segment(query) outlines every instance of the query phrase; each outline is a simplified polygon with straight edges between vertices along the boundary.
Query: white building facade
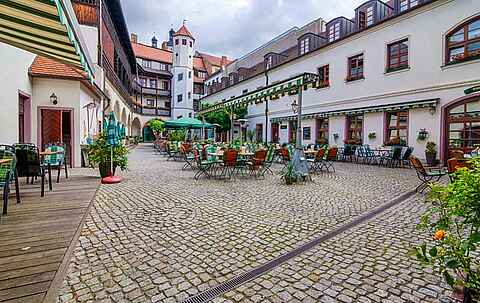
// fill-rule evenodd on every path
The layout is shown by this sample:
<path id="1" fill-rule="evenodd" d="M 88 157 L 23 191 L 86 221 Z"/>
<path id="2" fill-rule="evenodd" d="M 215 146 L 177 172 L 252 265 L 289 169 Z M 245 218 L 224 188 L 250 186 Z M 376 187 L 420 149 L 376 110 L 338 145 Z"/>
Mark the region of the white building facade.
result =
<path id="1" fill-rule="evenodd" d="M 378 147 L 397 139 L 403 144 L 414 147 L 414 154 L 424 159 L 425 143 L 431 141 L 437 144 L 440 158 L 445 161 L 451 149 L 462 149 L 467 152 L 480 144 L 480 94 L 476 88 L 480 83 L 480 2 L 473 0 L 448 0 L 426 1 L 397 0 L 386 3 L 374 0 L 365 3 L 356 10 L 354 19 L 336 18 L 326 24 L 326 32 L 320 35 L 300 37 L 297 56 L 278 65 L 269 66 L 264 72 L 252 76 L 208 95 L 200 101 L 207 103 L 215 103 L 230 99 L 305 72 L 318 74 L 319 78 L 316 89 L 307 89 L 303 94 L 302 143 L 308 144 L 326 140 L 331 145 L 341 146 L 352 141 Z M 268 102 L 268 111 L 266 116 L 264 102 L 248 106 L 248 127 L 262 137 L 262 141 L 290 142 L 295 139 L 296 128 L 291 105 L 293 97 L 285 96 Z"/>
<path id="2" fill-rule="evenodd" d="M 193 101 L 194 99 L 193 93 L 194 83 L 193 79 L 194 75 L 193 63 L 195 52 L 194 44 L 195 40 L 191 34 L 184 25 L 173 35 L 173 61 L 172 70 L 173 78 L 172 85 L 173 91 L 172 95 L 173 99 L 172 115 L 173 119 L 176 119 L 188 117 L 193 117 L 194 109 Z"/>

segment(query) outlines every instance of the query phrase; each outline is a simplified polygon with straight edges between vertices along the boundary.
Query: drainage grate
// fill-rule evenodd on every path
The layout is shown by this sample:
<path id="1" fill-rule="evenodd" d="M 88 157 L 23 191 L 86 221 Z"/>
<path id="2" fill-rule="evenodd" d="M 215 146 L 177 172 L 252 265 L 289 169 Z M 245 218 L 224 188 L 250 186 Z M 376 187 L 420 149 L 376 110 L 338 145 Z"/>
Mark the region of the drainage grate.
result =
<path id="1" fill-rule="evenodd" d="M 416 191 L 410 191 L 396 198 L 344 225 L 343 225 L 336 229 L 303 245 L 260 266 L 248 272 L 242 274 L 185 300 L 181 303 L 202 303 L 210 301 L 222 294 L 232 290 L 243 284 L 256 278 L 285 262 L 307 251 L 323 242 L 328 240 L 340 234 L 353 227 L 371 219 L 377 215 L 383 212 L 397 204 L 407 199 L 413 195 Z"/>

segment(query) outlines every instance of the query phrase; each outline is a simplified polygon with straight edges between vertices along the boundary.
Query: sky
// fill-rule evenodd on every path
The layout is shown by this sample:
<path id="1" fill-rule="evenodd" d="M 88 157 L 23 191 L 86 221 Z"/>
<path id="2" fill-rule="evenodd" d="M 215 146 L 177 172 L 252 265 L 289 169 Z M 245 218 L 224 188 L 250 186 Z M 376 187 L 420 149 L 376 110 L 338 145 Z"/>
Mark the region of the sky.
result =
<path id="1" fill-rule="evenodd" d="M 168 39 L 168 31 L 172 26 L 176 30 L 181 26 L 184 19 L 187 27 L 196 39 L 195 47 L 198 51 L 216 55 L 225 55 L 233 59 L 241 57 L 266 42 L 295 26 L 300 27 L 307 23 L 320 17 L 327 21 L 342 15 L 349 18 L 354 17 L 354 9 L 367 0 L 121 0 L 129 31 L 137 34 L 141 43 L 150 44 L 151 37 L 155 35 L 160 42 Z"/>

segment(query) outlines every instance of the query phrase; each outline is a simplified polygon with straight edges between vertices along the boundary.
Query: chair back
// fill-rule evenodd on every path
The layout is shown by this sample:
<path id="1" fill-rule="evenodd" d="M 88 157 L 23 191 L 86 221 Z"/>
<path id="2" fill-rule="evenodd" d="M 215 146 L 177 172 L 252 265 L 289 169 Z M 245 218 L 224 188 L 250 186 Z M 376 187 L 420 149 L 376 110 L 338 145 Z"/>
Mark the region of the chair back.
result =
<path id="1" fill-rule="evenodd" d="M 408 160 L 412 154 L 414 149 L 413 147 L 408 147 L 403 155 L 402 160 Z"/>
<path id="2" fill-rule="evenodd" d="M 289 150 L 286 148 L 282 148 L 281 151 L 282 160 L 285 161 L 290 161 L 290 157 Z"/>
<path id="3" fill-rule="evenodd" d="M 332 161 L 336 159 L 338 154 L 338 149 L 337 147 L 333 147 L 328 150 L 327 160 L 330 161 Z"/>
<path id="4" fill-rule="evenodd" d="M 44 159 L 44 163 L 53 166 L 60 166 L 64 164 L 65 158 L 65 147 L 60 145 L 48 145 L 46 146 L 45 151 L 54 153 L 50 155 L 45 155 Z"/>
<path id="5" fill-rule="evenodd" d="M 458 160 L 464 159 L 464 152 L 460 150 L 454 150 L 452 151 L 451 152 L 451 156 L 456 159 L 460 159 Z"/>
<path id="6" fill-rule="evenodd" d="M 448 160 L 447 161 L 447 169 L 449 174 L 451 174 L 455 173 L 458 168 L 467 167 L 468 167 L 468 165 L 467 161 L 462 161 L 456 158 L 452 158 Z"/>
<path id="7" fill-rule="evenodd" d="M 0 159 L 11 159 L 11 161 L 1 164 L 0 165 L 0 184 L 3 184 L 10 181 L 14 178 L 15 174 L 16 162 L 16 157 L 15 152 L 10 149 L 11 148 L 7 148 L 5 149 L 0 149 Z M 0 148 L 9 147 L 9 146 L 2 145 Z"/>
<path id="8" fill-rule="evenodd" d="M 29 144 L 23 145 L 18 143 L 15 147 L 15 152 L 17 160 L 17 173 L 19 177 L 36 176 L 40 175 L 41 169 L 39 151 L 37 147 Z"/>
<path id="9" fill-rule="evenodd" d="M 345 145 L 343 151 L 343 155 L 346 156 L 350 156 L 351 154 L 352 149 L 350 145 Z"/>
<path id="10" fill-rule="evenodd" d="M 273 162 L 274 157 L 275 153 L 275 148 L 274 146 L 270 146 L 270 149 L 269 147 L 268 152 L 266 158 L 266 162 L 270 163 Z"/>
<path id="11" fill-rule="evenodd" d="M 400 160 L 401 157 L 402 147 L 394 147 L 393 150 L 392 155 L 392 159 L 395 160 Z"/>
<path id="12" fill-rule="evenodd" d="M 216 160 L 216 156 L 212 155 L 212 153 L 216 153 L 217 149 L 214 145 L 210 145 L 205 148 L 206 158 L 209 161 L 214 161 Z"/>
<path id="13" fill-rule="evenodd" d="M 414 156 L 410 156 L 410 162 L 412 166 L 416 170 L 417 174 L 421 174 L 422 176 L 426 176 L 427 174 L 427 173 L 423 165 L 420 160 L 416 157 Z"/>
<path id="14" fill-rule="evenodd" d="M 315 161 L 319 161 L 323 160 L 323 159 L 325 155 L 325 150 L 324 148 L 320 148 L 315 155 Z"/>
<path id="15" fill-rule="evenodd" d="M 237 163 L 238 151 L 234 149 L 229 149 L 224 152 L 223 160 L 225 166 L 236 166 Z"/>
<path id="16" fill-rule="evenodd" d="M 265 162 L 267 155 L 267 150 L 263 149 L 260 149 L 255 152 L 253 161 L 255 165 L 261 165 Z"/>

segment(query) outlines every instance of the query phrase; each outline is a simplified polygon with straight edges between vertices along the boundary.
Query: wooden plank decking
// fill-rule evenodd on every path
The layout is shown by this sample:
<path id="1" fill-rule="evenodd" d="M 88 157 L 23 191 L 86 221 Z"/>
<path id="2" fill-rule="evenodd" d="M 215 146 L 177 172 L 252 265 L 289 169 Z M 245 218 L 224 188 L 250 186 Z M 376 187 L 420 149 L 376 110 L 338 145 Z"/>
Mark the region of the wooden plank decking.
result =
<path id="1" fill-rule="evenodd" d="M 39 184 L 26 185 L 22 179 L 20 187 L 21 204 L 17 204 L 14 196 L 10 197 L 8 215 L 0 217 L 0 302 L 22 302 L 26 303 L 41 302 L 54 302 L 58 289 L 61 285 L 69 261 L 99 183 L 99 178 L 88 176 L 73 175 L 68 179 L 62 178 L 59 184 L 53 182 L 53 191 L 48 191 L 48 184 L 46 188 L 45 197 L 41 198 Z"/>

